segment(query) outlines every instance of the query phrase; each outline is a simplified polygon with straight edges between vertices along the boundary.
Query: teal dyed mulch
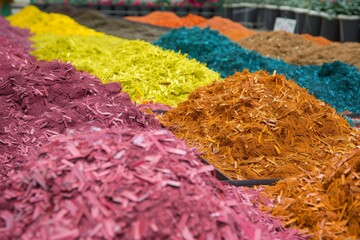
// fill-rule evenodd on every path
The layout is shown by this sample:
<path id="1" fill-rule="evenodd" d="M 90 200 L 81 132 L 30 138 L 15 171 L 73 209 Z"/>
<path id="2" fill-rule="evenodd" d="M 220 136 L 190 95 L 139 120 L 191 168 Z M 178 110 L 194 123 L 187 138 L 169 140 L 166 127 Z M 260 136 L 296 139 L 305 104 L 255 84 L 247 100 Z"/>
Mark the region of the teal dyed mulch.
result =
<path id="1" fill-rule="evenodd" d="M 272 74 L 275 69 L 277 73 L 285 75 L 287 79 L 292 79 L 299 85 L 305 88 L 312 93 L 318 98 L 329 104 L 339 112 L 347 110 L 356 113 L 360 113 L 360 73 L 357 68 L 341 62 L 326 63 L 320 66 L 315 65 L 303 66 L 292 65 L 276 59 L 265 57 L 254 51 L 246 50 L 226 37 L 213 30 L 207 29 L 200 29 L 196 27 L 191 29 L 182 28 L 173 30 L 160 37 L 154 44 L 164 48 L 187 53 L 190 58 L 194 58 L 203 63 L 206 63 L 209 68 L 220 73 L 222 77 L 232 76 L 237 71 L 241 71 L 247 68 L 252 72 L 260 70 L 266 70 Z"/>

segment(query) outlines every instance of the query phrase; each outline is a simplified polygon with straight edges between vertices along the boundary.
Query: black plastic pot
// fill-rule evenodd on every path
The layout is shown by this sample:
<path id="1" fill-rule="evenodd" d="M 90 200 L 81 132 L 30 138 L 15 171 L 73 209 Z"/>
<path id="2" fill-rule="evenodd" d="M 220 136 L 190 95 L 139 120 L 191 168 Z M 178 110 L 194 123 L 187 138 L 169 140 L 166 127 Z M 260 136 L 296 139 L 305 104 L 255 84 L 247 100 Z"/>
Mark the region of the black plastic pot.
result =
<path id="1" fill-rule="evenodd" d="M 357 16 L 338 15 L 340 30 L 340 41 L 343 42 L 360 42 L 360 17 L 358 16 Z"/>
<path id="2" fill-rule="evenodd" d="M 111 5 L 109 4 L 101 4 L 100 6 L 100 10 L 111 10 Z"/>
<path id="3" fill-rule="evenodd" d="M 126 15 L 127 13 L 126 6 L 124 5 L 114 5 L 114 15 L 116 16 L 118 16 L 123 17 L 128 15 Z"/>
<path id="4" fill-rule="evenodd" d="M 282 180 L 278 178 L 274 179 L 259 179 L 239 180 L 232 180 L 230 179 L 217 169 L 215 167 L 215 170 L 212 175 L 226 185 L 230 185 L 240 187 L 240 186 L 245 187 L 251 187 L 263 185 L 274 185 L 280 180 Z M 204 159 L 202 158 L 200 158 L 202 162 L 208 165 L 210 165 L 210 163 Z"/>
<path id="5" fill-rule="evenodd" d="M 265 5 L 265 10 L 266 8 L 265 15 L 265 25 L 266 29 L 271 30 L 273 30 L 274 25 L 277 17 L 280 17 L 280 10 L 278 6 L 272 5 Z"/>
<path id="6" fill-rule="evenodd" d="M 139 11 L 140 9 L 140 15 L 143 16 L 149 14 L 151 11 L 150 7 L 146 6 L 140 6 Z"/>
<path id="7" fill-rule="evenodd" d="M 300 8 L 293 8 L 293 10 L 295 14 L 296 25 L 295 29 L 295 33 L 299 34 L 303 33 L 304 25 L 305 27 L 305 22 L 308 10 Z"/>
<path id="8" fill-rule="evenodd" d="M 291 19 L 295 19 L 295 13 L 291 7 L 285 6 L 281 6 L 279 7 L 280 13 L 280 17 L 285 18 Z"/>
<path id="9" fill-rule="evenodd" d="M 325 13 L 322 13 L 321 16 L 322 16 L 321 25 L 320 35 L 332 41 L 339 41 L 340 39 L 340 31 L 339 20 L 337 17 L 330 19 L 329 15 Z"/>
<path id="10" fill-rule="evenodd" d="M 114 11 L 112 11 L 112 5 L 109 3 L 105 3 L 107 4 L 101 4 L 100 7 L 100 11 L 105 14 L 107 15 L 111 15 L 114 14 Z"/>
<path id="11" fill-rule="evenodd" d="M 232 7 L 225 5 L 223 8 L 223 16 L 226 18 L 233 19 L 233 7 Z"/>
<path id="12" fill-rule="evenodd" d="M 200 15 L 206 18 L 210 18 L 214 16 L 215 14 L 215 9 L 212 7 L 202 7 L 201 10 Z"/>
<path id="13" fill-rule="evenodd" d="M 244 25 L 248 27 L 255 27 L 253 26 L 257 25 L 257 17 L 258 9 L 256 5 L 257 4 L 243 4 L 233 10 L 233 16 L 232 20 L 237 22 L 241 22 Z"/>
<path id="14" fill-rule="evenodd" d="M 90 6 L 87 4 L 75 4 L 74 7 L 78 9 L 82 9 L 87 8 Z"/>
<path id="15" fill-rule="evenodd" d="M 263 185 L 274 185 L 280 180 L 282 180 L 280 178 L 268 179 L 260 179 L 240 180 L 232 180 L 216 168 L 215 169 L 212 173 L 212 176 L 219 180 L 224 184 L 227 185 L 240 186 L 247 187 L 251 187 Z M 165 110 L 159 109 L 157 110 L 152 110 L 153 114 L 160 115 L 164 114 L 169 110 Z M 207 160 L 202 158 L 203 157 L 198 156 L 202 163 L 206 164 L 207 165 L 211 165 Z"/>
<path id="16" fill-rule="evenodd" d="M 127 11 L 126 15 L 129 16 L 139 16 L 140 14 L 140 7 L 138 6 L 131 5 L 127 7 Z"/>
<path id="17" fill-rule="evenodd" d="M 263 185 L 269 185 L 267 186 L 275 185 L 280 179 L 255 179 L 251 180 L 226 180 L 220 181 L 223 183 L 229 185 L 240 187 L 251 187 Z"/>
<path id="18" fill-rule="evenodd" d="M 198 15 L 199 14 L 201 10 L 200 11 L 200 7 L 190 7 L 189 13 L 196 14 Z"/>
<path id="19" fill-rule="evenodd" d="M 96 3 L 89 3 L 88 8 L 94 10 L 99 10 L 100 6 Z"/>
<path id="20" fill-rule="evenodd" d="M 189 12 L 189 8 L 185 6 L 178 6 L 176 9 L 176 14 L 181 17 L 185 16 Z"/>
<path id="21" fill-rule="evenodd" d="M 318 36 L 320 35 L 321 25 L 322 18 L 319 12 L 315 11 L 308 11 L 308 12 L 305 18 L 305 22 L 303 30 L 303 33 L 307 33 L 314 36 Z"/>
<path id="22" fill-rule="evenodd" d="M 229 180 L 231 180 L 227 177 L 221 172 L 217 169 L 215 167 L 215 170 L 213 174 L 213 176 L 217 178 L 217 179 L 222 181 Z M 202 162 L 206 164 L 207 165 L 211 165 L 208 161 L 200 157 L 201 161 Z"/>
<path id="23" fill-rule="evenodd" d="M 265 28 L 266 18 L 266 9 L 264 4 L 259 4 L 257 7 L 258 11 L 257 12 L 257 28 Z"/>

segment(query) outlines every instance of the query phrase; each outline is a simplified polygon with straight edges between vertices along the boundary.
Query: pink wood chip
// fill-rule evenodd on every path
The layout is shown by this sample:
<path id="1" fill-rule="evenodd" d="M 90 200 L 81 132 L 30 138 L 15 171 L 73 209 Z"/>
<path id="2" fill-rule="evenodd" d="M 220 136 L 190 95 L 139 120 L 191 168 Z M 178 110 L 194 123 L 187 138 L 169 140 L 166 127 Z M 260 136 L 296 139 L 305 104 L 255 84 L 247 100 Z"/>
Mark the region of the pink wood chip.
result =
<path id="1" fill-rule="evenodd" d="M 42 147 L 38 153 L 29 158 L 23 168 L 12 175 L 0 189 L 0 231 L 5 238 L 28 239 L 190 239 L 303 239 L 295 230 L 282 227 L 280 221 L 260 211 L 252 202 L 259 197 L 259 191 L 243 188 L 226 187 L 210 175 L 214 167 L 202 164 L 192 149 L 188 149 L 182 141 L 178 140 L 168 131 L 146 131 L 140 132 L 127 128 L 119 128 L 91 132 L 85 132 L 66 137 L 57 137 Z M 164 149 L 180 150 L 182 154 L 160 153 L 158 144 L 152 144 L 155 140 Z M 73 159 L 73 145 L 83 157 Z M 114 157 L 120 150 L 125 152 L 119 160 Z M 93 139 L 101 139 L 101 146 Z M 171 137 L 174 141 L 162 141 Z M 150 147 L 138 147 L 139 143 Z M 106 145 L 106 152 L 102 149 Z"/>

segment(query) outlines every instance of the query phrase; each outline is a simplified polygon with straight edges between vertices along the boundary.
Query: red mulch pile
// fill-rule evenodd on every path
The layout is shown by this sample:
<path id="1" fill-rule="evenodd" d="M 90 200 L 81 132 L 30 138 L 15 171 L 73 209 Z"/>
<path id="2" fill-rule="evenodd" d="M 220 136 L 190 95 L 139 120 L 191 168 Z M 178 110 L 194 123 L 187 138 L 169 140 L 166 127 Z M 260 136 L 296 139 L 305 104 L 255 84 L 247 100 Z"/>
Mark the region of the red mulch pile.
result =
<path id="1" fill-rule="evenodd" d="M 211 176 L 212 166 L 201 164 L 193 150 L 187 148 L 183 142 L 175 138 L 173 134 L 165 130 L 156 130 L 139 133 L 133 130 L 120 127 L 116 129 L 110 129 L 67 136 L 57 136 L 30 158 L 27 164 L 0 187 L 0 234 L 6 238 L 41 239 L 187 239 L 300 239 L 295 230 L 284 229 L 277 220 L 263 213 L 253 206 L 249 199 L 253 197 L 245 191 L 234 191 L 229 195 L 221 183 Z"/>
<path id="2" fill-rule="evenodd" d="M 30 153 L 48 141 L 49 137 L 67 132 L 81 131 L 92 128 L 105 128 L 113 126 L 127 125 L 132 128 L 140 130 L 147 128 L 159 129 L 161 127 L 157 120 L 152 116 L 145 114 L 132 103 L 127 93 L 121 92 L 121 87 L 118 83 L 102 84 L 100 80 L 88 74 L 78 71 L 71 65 L 54 61 L 50 62 L 38 61 L 28 55 L 26 50 L 10 40 L 0 37 L 0 134 L 0 182 L 6 179 L 13 169 L 20 167 Z"/>
<path id="3" fill-rule="evenodd" d="M 0 16 L 0 37 L 4 37 L 4 38 L 11 39 L 11 41 L 28 50 L 30 49 L 31 43 L 28 39 L 31 34 L 30 33 L 29 29 L 25 29 L 16 27 L 15 26 L 11 26 L 7 20 Z M 3 44 L 3 39 L 2 40 L 1 38 L 0 43 Z"/>

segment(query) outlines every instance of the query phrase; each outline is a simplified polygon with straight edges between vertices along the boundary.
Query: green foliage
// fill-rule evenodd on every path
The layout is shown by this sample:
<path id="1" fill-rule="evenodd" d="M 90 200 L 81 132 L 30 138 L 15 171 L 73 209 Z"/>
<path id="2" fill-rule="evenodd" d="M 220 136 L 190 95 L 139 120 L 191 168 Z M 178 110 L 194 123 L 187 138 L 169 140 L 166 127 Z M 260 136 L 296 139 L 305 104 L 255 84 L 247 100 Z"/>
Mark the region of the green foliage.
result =
<path id="1" fill-rule="evenodd" d="M 330 18 L 334 17 L 339 14 L 350 15 L 360 15 L 360 0 L 326 0 L 320 1 L 316 0 L 312 0 L 312 9 L 318 11 L 324 12 L 328 14 Z"/>

